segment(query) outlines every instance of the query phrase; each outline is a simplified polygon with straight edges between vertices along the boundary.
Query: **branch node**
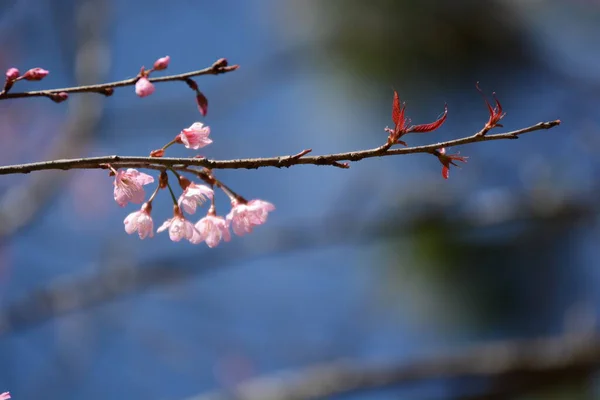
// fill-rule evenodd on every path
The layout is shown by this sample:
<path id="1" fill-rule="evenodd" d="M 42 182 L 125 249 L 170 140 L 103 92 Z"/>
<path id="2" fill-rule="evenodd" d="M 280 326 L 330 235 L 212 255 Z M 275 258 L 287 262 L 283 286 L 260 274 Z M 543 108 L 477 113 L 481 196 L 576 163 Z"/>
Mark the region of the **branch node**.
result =
<path id="1" fill-rule="evenodd" d="M 290 156 L 290 159 L 292 159 L 296 160 L 313 151 L 311 150 L 313 149 L 306 149 L 294 155 Z"/>
<path id="2" fill-rule="evenodd" d="M 350 166 L 349 162 L 347 162 L 341 163 L 336 161 L 332 161 L 331 164 L 333 166 L 344 169 L 349 169 L 350 167 Z"/>

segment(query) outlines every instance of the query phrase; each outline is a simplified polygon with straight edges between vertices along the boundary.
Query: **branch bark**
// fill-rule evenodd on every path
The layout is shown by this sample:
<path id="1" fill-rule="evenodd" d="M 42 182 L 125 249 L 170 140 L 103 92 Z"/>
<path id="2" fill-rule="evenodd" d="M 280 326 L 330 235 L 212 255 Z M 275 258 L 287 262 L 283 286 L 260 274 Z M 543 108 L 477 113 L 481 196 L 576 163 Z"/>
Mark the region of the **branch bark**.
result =
<path id="1" fill-rule="evenodd" d="M 266 158 L 254 158 L 230 160 L 214 160 L 203 158 L 162 158 L 131 156 L 120 156 L 116 155 L 73 159 L 56 160 L 5 166 L 0 167 L 0 175 L 27 173 L 44 170 L 99 169 L 106 169 L 109 163 L 115 168 L 127 167 L 132 168 L 163 169 L 167 167 L 172 167 L 176 169 L 185 170 L 189 167 L 204 167 L 212 169 L 255 169 L 265 167 L 290 167 L 296 165 L 325 165 L 348 168 L 350 164 L 341 162 L 347 161 L 354 162 L 369 158 L 418 153 L 431 153 L 443 147 L 448 148 L 471 143 L 507 139 L 517 139 L 520 135 L 531 132 L 553 128 L 560 124 L 560 120 L 541 122 L 529 127 L 505 133 L 489 135 L 481 134 L 481 131 L 467 137 L 421 146 L 391 149 L 386 145 L 367 150 L 315 156 L 304 156 L 311 150 L 305 150 L 297 154 Z"/>

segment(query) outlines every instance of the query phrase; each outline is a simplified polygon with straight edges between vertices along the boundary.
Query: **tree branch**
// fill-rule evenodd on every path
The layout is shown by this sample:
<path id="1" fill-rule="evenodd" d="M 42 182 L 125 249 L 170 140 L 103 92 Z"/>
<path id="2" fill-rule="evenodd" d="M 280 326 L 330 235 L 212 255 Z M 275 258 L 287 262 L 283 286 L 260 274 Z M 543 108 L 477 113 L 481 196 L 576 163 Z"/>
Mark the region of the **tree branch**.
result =
<path id="1" fill-rule="evenodd" d="M 139 75 L 132 78 L 108 83 L 91 85 L 33 91 L 23 92 L 10 92 L 0 94 L 0 100 L 33 97 L 53 97 L 51 96 L 59 93 L 81 93 L 85 92 L 102 94 L 108 96 L 112 95 L 112 89 L 120 87 L 131 86 L 135 85 L 140 77 Z M 147 79 L 152 83 L 174 81 L 181 81 L 186 82 L 186 80 L 192 77 L 204 75 L 215 75 L 230 72 L 240 68 L 236 65 L 228 66 L 226 59 L 219 59 L 212 66 L 199 70 L 176 75 L 157 77 L 151 77 Z"/>
<path id="2" fill-rule="evenodd" d="M 310 367 L 302 370 L 249 380 L 234 388 L 229 392 L 218 392 L 202 394 L 188 398 L 187 400 L 312 400 L 364 390 L 421 381 L 473 377 L 485 378 L 516 377 L 523 379 L 530 376 L 537 377 L 541 375 L 554 378 L 550 383 L 563 375 L 568 375 L 573 371 L 587 373 L 600 367 L 600 337 L 595 333 L 568 334 L 561 337 L 499 342 L 472 346 L 461 350 L 454 354 L 427 357 L 403 364 L 377 367 L 363 365 L 357 362 L 347 361 L 334 362 Z"/>
<path id="3" fill-rule="evenodd" d="M 481 131 L 467 137 L 428 145 L 390 149 L 387 144 L 373 149 L 358 151 L 316 156 L 303 156 L 310 151 L 305 150 L 297 154 L 277 157 L 228 160 L 212 160 L 204 158 L 163 158 L 132 156 L 107 156 L 47 161 L 24 164 L 4 166 L 0 167 L 0 175 L 27 173 L 44 170 L 99 169 L 106 169 L 108 163 L 115 168 L 125 167 L 132 168 L 163 169 L 169 167 L 184 170 L 192 166 L 214 169 L 255 169 L 265 167 L 289 167 L 295 165 L 327 165 L 348 168 L 349 164 L 339 162 L 347 161 L 354 162 L 368 158 L 417 153 L 431 153 L 443 147 L 447 148 L 477 142 L 507 139 L 517 139 L 519 135 L 540 130 L 550 129 L 560 124 L 560 120 L 541 122 L 533 126 L 505 133 L 490 135 L 481 134 Z"/>

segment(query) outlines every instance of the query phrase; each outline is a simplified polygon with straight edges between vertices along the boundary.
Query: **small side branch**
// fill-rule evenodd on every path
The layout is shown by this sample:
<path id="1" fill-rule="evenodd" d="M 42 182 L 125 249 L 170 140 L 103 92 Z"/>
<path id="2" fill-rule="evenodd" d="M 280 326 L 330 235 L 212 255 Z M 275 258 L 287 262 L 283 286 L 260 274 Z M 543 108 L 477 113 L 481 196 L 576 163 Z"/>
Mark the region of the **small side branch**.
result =
<path id="1" fill-rule="evenodd" d="M 102 94 L 108 96 L 112 95 L 115 88 L 135 85 L 139 78 L 138 76 L 132 78 L 108 83 L 71 87 L 22 92 L 10 92 L 0 94 L 0 100 L 34 97 L 51 97 L 59 93 L 81 93 L 85 92 Z M 153 83 L 175 81 L 181 81 L 185 82 L 192 77 L 204 75 L 215 75 L 230 72 L 239 68 L 238 65 L 227 66 L 225 59 L 221 59 L 216 61 L 212 66 L 200 70 L 174 75 L 148 78 L 149 81 Z"/>

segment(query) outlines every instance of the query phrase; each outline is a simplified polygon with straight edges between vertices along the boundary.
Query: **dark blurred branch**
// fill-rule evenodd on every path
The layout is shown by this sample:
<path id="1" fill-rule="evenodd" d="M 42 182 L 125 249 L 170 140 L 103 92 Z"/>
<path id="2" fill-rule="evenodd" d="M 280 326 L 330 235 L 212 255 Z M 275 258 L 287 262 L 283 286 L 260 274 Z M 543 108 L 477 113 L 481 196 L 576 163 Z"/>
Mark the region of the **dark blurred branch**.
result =
<path id="1" fill-rule="evenodd" d="M 163 259 L 153 259 L 140 265 L 130 263 L 119 257 L 106 263 L 97 270 L 57 279 L 17 300 L 0 307 L 0 336 L 34 327 L 48 320 L 110 302 L 142 291 L 171 285 L 239 264 L 239 262 L 259 259 L 267 255 L 284 255 L 309 249 L 322 248 L 330 246 L 356 244 L 364 245 L 396 237 L 405 228 L 409 230 L 426 222 L 434 215 L 438 224 L 442 222 L 443 209 L 435 209 L 432 204 L 427 204 L 427 212 L 420 215 L 413 204 L 407 203 L 401 208 L 414 210 L 409 216 L 386 210 L 377 218 L 359 220 L 353 210 L 332 212 L 326 218 L 315 221 L 290 221 L 284 225 L 262 233 L 250 247 L 231 242 L 227 248 L 204 251 L 202 255 L 202 266 L 190 261 L 190 254 L 170 255 Z M 508 217 L 502 224 L 510 224 L 526 222 L 540 227 L 514 240 L 524 244 L 529 240 L 538 240 L 539 229 L 548 230 L 544 222 L 556 224 L 562 221 L 569 222 L 561 229 L 570 230 L 577 221 L 586 220 L 597 212 L 596 203 L 588 204 L 568 202 L 548 213 L 536 214 L 540 202 L 534 199 L 517 202 L 514 207 L 521 212 Z M 458 216 L 454 213 L 455 218 L 447 221 L 455 231 L 457 226 L 464 226 L 468 230 L 483 228 L 480 223 L 473 225 L 469 215 Z M 597 191 L 586 198 L 597 198 Z M 115 249 L 111 246 L 107 254 L 115 253 Z M 497 220 L 492 226 L 503 226 Z"/>
<path id="2" fill-rule="evenodd" d="M 38 91 L 18 92 L 14 93 L 12 92 L 0 94 L 0 100 L 31 97 L 47 97 L 51 98 L 59 93 L 97 93 L 105 95 L 111 95 L 114 88 L 129 86 L 134 86 L 141 76 L 137 76 L 132 78 L 119 81 L 101 84 L 42 90 Z M 215 75 L 230 72 L 239 69 L 237 65 L 228 66 L 225 59 L 221 59 L 216 61 L 213 65 L 204 69 L 176 75 L 148 78 L 149 81 L 153 83 L 175 81 L 181 81 L 185 82 L 192 77 L 204 75 Z"/>
<path id="3" fill-rule="evenodd" d="M 98 67 L 102 62 L 106 33 L 106 19 L 103 14 L 109 11 L 107 2 L 100 0 L 77 1 L 77 6 L 72 9 L 65 5 L 70 13 L 63 13 L 62 24 L 69 24 L 66 19 L 71 18 L 75 23 L 75 47 L 66 54 L 73 64 L 72 68 L 76 73 L 76 82 L 81 83 L 98 81 L 104 78 L 103 69 Z M 40 176 L 32 176 L 12 185 L 10 189 L 0 197 L 0 238 L 9 236 L 27 225 L 45 207 L 49 206 L 49 199 L 63 188 L 67 175 L 56 172 Z M 97 97 L 83 96 L 68 102 L 66 120 L 44 157 L 57 158 L 74 157 L 81 154 L 93 136 L 103 114 L 103 99 Z M 68 30 L 71 36 L 74 30 Z"/>
<path id="4" fill-rule="evenodd" d="M 294 372 L 287 372 L 250 380 L 234 388 L 228 393 L 219 392 L 202 394 L 188 398 L 187 400 L 297 400 L 324 399 L 330 396 L 421 381 L 464 378 L 491 378 L 516 379 L 524 381 L 531 377 L 539 380 L 541 376 L 546 378 L 546 384 L 551 384 L 563 376 L 572 376 L 574 372 L 578 374 L 588 374 L 600 366 L 600 336 L 593 333 L 580 335 L 572 334 L 560 337 L 529 340 L 518 340 L 476 345 L 464 349 L 455 354 L 426 357 L 402 364 L 385 366 L 367 366 L 358 361 L 342 361 L 313 366 Z"/>
<path id="5" fill-rule="evenodd" d="M 230 160 L 212 160 L 204 158 L 162 158 L 127 156 L 107 156 L 49 161 L 7 166 L 0 167 L 0 175 L 23 173 L 44 170 L 97 169 L 106 169 L 109 163 L 115 168 L 125 167 L 136 168 L 163 169 L 167 166 L 183 170 L 191 166 L 215 169 L 254 169 L 264 167 L 275 167 L 279 168 L 297 165 L 325 165 L 348 168 L 349 164 L 340 162 L 345 161 L 355 162 L 368 158 L 418 153 L 433 153 L 441 148 L 447 148 L 471 143 L 507 139 L 517 139 L 519 135 L 531 132 L 552 128 L 560 124 L 560 120 L 541 122 L 533 126 L 505 133 L 489 135 L 481 134 L 485 129 L 470 136 L 458 139 L 428 145 L 402 148 L 390 149 L 387 144 L 373 149 L 317 156 L 303 156 L 311 150 L 305 150 L 295 155 L 291 155 L 265 158 L 257 158 Z"/>

